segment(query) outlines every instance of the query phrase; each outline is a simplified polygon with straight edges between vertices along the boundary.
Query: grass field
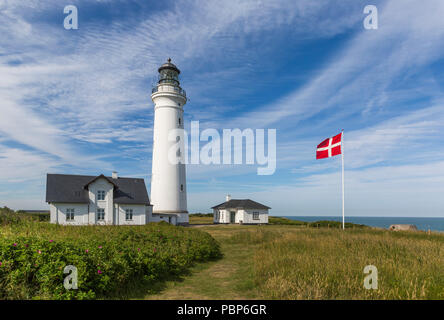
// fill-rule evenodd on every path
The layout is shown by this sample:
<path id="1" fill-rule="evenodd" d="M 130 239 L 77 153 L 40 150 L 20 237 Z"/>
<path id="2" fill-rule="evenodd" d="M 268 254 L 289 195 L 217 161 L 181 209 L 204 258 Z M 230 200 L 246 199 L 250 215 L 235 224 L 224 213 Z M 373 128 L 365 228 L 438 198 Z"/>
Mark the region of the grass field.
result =
<path id="1" fill-rule="evenodd" d="M 224 256 L 219 260 L 197 265 L 192 271 L 192 275 L 184 277 L 179 281 L 169 281 L 161 292 L 153 295 L 147 295 L 146 299 L 444 299 L 444 235 L 418 232 L 391 232 L 383 230 L 365 229 L 344 230 L 328 228 L 317 229 L 290 225 L 247 226 L 233 225 L 209 225 L 195 227 L 212 235 L 220 244 Z M 366 274 L 362 271 L 366 265 L 375 265 L 378 270 L 378 290 L 366 290 L 363 285 Z"/>
<path id="2" fill-rule="evenodd" d="M 350 225 L 348 229 L 342 230 L 328 222 L 311 224 L 284 221 L 279 218 L 270 220 L 273 224 L 261 226 L 247 225 L 213 225 L 211 216 L 191 216 L 189 228 L 158 224 L 125 227 L 105 226 L 75 227 L 52 225 L 37 218 L 7 212 L 0 215 L 0 299 L 71 299 L 75 298 L 152 299 L 444 299 L 444 234 L 417 232 L 393 232 Z M 62 285 L 63 267 L 69 263 L 79 267 L 79 290 L 67 292 Z M 378 290 L 364 289 L 364 268 L 369 264 L 378 268 Z"/>

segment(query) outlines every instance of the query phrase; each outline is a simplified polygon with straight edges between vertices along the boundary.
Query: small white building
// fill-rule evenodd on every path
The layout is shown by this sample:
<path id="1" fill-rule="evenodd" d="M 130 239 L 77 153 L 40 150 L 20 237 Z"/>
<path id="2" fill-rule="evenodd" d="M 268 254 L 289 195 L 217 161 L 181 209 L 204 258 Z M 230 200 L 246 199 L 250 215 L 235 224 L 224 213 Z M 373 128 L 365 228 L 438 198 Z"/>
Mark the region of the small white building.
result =
<path id="1" fill-rule="evenodd" d="M 269 207 L 249 199 L 233 199 L 228 195 L 225 202 L 213 207 L 213 222 L 216 224 L 220 223 L 221 224 L 268 224 Z"/>
<path id="2" fill-rule="evenodd" d="M 62 174 L 47 174 L 46 199 L 50 207 L 50 222 L 55 224 L 78 225 L 98 224 L 99 225 L 143 225 L 153 220 L 152 217 L 152 206 L 149 200 L 144 180 L 139 178 L 132 178 L 118 177 L 117 173 L 113 173 L 112 177 L 107 177 L 102 174 L 98 176 L 70 175 Z"/>

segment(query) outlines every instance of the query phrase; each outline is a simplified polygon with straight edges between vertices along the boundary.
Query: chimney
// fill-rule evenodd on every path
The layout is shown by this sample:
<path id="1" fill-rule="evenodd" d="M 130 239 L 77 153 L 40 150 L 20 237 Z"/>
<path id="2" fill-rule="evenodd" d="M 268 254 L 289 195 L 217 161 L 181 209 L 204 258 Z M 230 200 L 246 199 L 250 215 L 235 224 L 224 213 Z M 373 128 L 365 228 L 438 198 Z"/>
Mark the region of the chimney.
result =
<path id="1" fill-rule="evenodd" d="M 112 178 L 114 179 L 118 179 L 118 173 L 115 171 L 113 171 L 112 174 Z"/>
<path id="2" fill-rule="evenodd" d="M 231 199 L 231 195 L 228 194 L 226 197 L 226 202 L 230 201 Z"/>

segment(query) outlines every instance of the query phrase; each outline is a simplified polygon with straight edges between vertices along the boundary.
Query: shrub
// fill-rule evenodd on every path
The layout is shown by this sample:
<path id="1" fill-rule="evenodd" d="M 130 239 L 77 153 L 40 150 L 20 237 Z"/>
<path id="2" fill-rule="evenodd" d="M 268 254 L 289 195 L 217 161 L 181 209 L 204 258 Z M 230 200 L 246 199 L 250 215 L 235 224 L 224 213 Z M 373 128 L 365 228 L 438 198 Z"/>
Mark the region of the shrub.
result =
<path id="1" fill-rule="evenodd" d="M 321 220 L 322 221 L 317 221 L 309 223 L 309 227 L 320 228 L 342 228 L 342 222 L 335 221 Z M 345 228 L 356 228 L 360 229 L 367 228 L 369 227 L 361 224 L 346 223 L 344 224 Z"/>
<path id="2" fill-rule="evenodd" d="M 194 214 L 189 214 L 190 217 L 213 217 L 213 213 L 192 213 Z"/>
<path id="3" fill-rule="evenodd" d="M 6 236 L 0 238 L 0 299 L 89 299 L 114 296 L 131 283 L 138 282 L 148 287 L 166 277 L 183 274 L 195 261 L 202 261 L 220 257 L 220 251 L 217 242 L 208 234 L 197 230 L 160 224 L 151 224 L 144 226 L 62 226 L 33 222 L 34 233 L 19 226 L 14 226 L 14 232 L 3 232 Z M 66 276 L 63 269 L 68 265 L 74 265 L 78 271 L 78 290 L 68 290 L 64 288 L 63 281 Z"/>
<path id="4" fill-rule="evenodd" d="M 281 217 L 274 217 L 270 216 L 269 219 L 269 224 L 276 225 L 299 225 L 303 226 L 307 225 L 307 222 L 295 220 L 290 219 Z"/>

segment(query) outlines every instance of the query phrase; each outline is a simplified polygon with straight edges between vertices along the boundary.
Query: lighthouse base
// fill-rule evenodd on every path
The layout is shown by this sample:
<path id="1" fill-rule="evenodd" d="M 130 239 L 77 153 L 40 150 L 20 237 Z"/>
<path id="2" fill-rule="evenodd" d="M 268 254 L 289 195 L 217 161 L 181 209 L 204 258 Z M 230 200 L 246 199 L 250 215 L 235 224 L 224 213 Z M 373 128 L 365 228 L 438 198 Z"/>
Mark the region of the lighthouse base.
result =
<path id="1" fill-rule="evenodd" d="M 152 217 L 149 222 L 157 222 L 164 221 L 171 224 L 175 225 L 184 226 L 188 226 L 189 224 L 189 218 L 188 211 L 181 211 L 179 212 L 175 211 L 165 210 L 163 211 L 153 211 L 152 216 Z"/>

